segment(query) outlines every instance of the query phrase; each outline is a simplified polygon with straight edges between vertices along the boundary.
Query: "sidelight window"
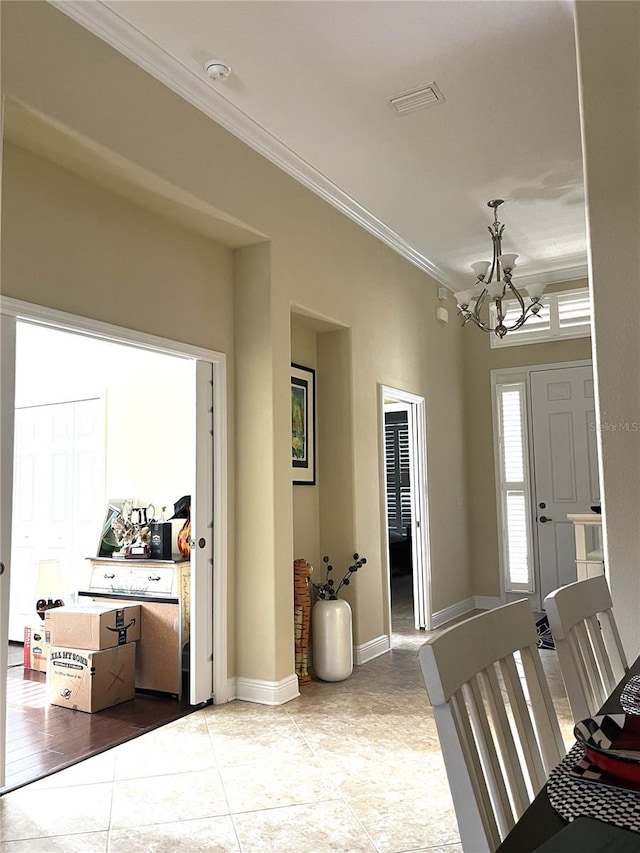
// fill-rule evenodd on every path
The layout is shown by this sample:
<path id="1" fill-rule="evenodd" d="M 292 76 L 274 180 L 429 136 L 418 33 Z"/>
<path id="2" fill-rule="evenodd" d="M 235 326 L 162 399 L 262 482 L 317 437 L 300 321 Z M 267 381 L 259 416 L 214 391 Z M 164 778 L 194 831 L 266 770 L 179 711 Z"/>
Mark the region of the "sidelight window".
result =
<path id="1" fill-rule="evenodd" d="M 496 385 L 498 412 L 499 487 L 500 503 L 499 510 L 502 534 L 501 539 L 505 572 L 506 591 L 533 593 L 533 579 L 529 497 L 530 493 L 526 435 L 525 382 Z"/>

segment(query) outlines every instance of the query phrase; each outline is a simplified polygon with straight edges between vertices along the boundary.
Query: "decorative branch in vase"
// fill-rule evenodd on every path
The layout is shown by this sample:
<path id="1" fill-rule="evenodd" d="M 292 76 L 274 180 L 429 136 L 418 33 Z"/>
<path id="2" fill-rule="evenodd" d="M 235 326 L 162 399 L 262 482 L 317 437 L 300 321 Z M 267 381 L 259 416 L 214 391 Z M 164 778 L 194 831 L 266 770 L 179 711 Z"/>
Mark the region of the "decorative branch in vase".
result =
<path id="1" fill-rule="evenodd" d="M 335 581 L 331 574 L 333 571 L 333 567 L 329 562 L 329 556 L 323 556 L 323 562 L 326 566 L 325 579 L 324 583 L 317 584 L 310 580 L 310 583 L 320 600 L 337 600 L 340 589 L 344 586 L 348 586 L 351 581 L 351 576 L 355 573 L 367 563 L 366 557 L 362 557 L 358 554 L 354 552 L 353 557 L 354 563 L 348 567 L 340 582 L 336 585 Z"/>

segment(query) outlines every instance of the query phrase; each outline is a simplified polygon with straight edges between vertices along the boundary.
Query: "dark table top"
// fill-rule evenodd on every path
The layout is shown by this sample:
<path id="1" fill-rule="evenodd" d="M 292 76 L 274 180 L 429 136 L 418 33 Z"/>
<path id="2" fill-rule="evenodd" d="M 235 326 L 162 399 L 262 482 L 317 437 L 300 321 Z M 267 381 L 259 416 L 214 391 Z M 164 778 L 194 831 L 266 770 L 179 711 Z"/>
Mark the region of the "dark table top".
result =
<path id="1" fill-rule="evenodd" d="M 530 806 L 498 848 L 498 853 L 532 853 L 545 842 L 565 827 L 567 823 L 553 808 L 549 801 L 545 787 L 539 793 Z M 640 656 L 630 668 L 628 672 L 600 709 L 600 713 L 618 713 L 622 711 L 620 703 L 620 695 L 624 686 L 630 677 L 634 675 L 640 675 Z"/>

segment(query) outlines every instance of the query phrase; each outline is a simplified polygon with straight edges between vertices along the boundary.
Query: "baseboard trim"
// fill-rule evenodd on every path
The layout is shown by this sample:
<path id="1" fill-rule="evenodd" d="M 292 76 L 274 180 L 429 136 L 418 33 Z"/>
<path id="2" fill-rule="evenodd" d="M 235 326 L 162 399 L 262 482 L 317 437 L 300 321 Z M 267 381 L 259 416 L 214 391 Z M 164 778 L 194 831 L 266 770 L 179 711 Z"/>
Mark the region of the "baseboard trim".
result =
<path id="1" fill-rule="evenodd" d="M 236 682 L 235 694 L 237 699 L 267 705 L 281 705 L 299 696 L 298 677 L 294 674 L 277 682 L 237 677 Z"/>
<path id="2" fill-rule="evenodd" d="M 214 696 L 214 704 L 224 704 L 233 701 L 237 698 L 237 680 L 235 676 L 227 678 L 227 684 L 225 694 L 222 696 Z"/>
<path id="3" fill-rule="evenodd" d="M 475 609 L 475 598 L 468 598 L 432 614 L 432 618 L 431 622 L 432 628 L 438 628 L 452 620 L 461 616 Z"/>
<path id="4" fill-rule="evenodd" d="M 431 624 L 432 628 L 438 628 L 454 619 L 458 618 L 476 609 L 483 610 L 489 610 L 502 605 L 503 603 L 499 597 L 483 596 L 470 597 L 443 609 L 432 614 Z"/>
<path id="5" fill-rule="evenodd" d="M 358 646 L 354 646 L 354 663 L 358 666 L 363 664 L 386 653 L 390 650 L 390 643 L 388 635 L 382 635 Z"/>
<path id="6" fill-rule="evenodd" d="M 486 596 L 475 596 L 475 609 L 490 610 L 500 606 L 504 603 L 500 597 Z"/>

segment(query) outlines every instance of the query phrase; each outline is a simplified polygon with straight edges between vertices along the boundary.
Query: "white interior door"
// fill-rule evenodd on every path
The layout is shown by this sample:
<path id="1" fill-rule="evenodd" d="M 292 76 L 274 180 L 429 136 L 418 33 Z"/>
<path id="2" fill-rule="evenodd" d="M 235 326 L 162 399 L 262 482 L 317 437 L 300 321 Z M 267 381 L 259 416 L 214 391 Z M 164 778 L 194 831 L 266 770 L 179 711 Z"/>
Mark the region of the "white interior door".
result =
<path id="1" fill-rule="evenodd" d="M 429 539 L 426 455 L 426 422 L 424 398 L 409 393 L 383 386 L 381 390 L 382 398 L 382 422 L 384 431 L 384 470 L 387 487 L 385 491 L 385 525 L 391 523 L 399 531 L 404 532 L 407 518 L 411 528 L 411 548 L 414 624 L 416 629 L 431 627 L 430 547 Z M 406 434 L 398 445 L 399 456 L 400 488 L 389 488 L 388 463 L 395 455 L 388 439 L 385 424 L 385 415 L 389 412 L 406 412 Z M 389 623 L 391 627 L 391 593 L 389 593 Z M 389 585 L 391 581 L 391 574 L 389 570 Z"/>
<path id="2" fill-rule="evenodd" d="M 190 671 L 190 703 L 195 704 L 210 700 L 213 696 L 213 623 L 214 619 L 213 596 L 214 549 L 213 464 L 213 372 L 211 362 L 195 361 L 196 383 L 196 480 L 191 513 L 192 528 L 190 608 L 191 612 Z"/>
<path id="3" fill-rule="evenodd" d="M 408 413 L 410 448 L 410 474 L 413 485 L 411 492 L 412 510 L 412 541 L 415 545 L 412 550 L 414 599 L 414 622 L 417 629 L 429 629 L 431 625 L 430 598 L 430 556 L 428 518 L 426 466 L 426 423 L 424 399 L 420 398 L 411 404 Z"/>
<path id="4" fill-rule="evenodd" d="M 560 586 L 576 580 L 574 525 L 566 519 L 568 513 L 589 512 L 590 505 L 600 500 L 595 425 L 595 408 L 593 374 L 591 365 L 532 371 L 530 375 L 533 440 L 535 506 L 535 520 L 539 573 L 539 589 L 542 602 L 547 594 Z"/>
<path id="5" fill-rule="evenodd" d="M 15 377 L 15 318 L 0 315 L 0 347 L 2 355 L 0 359 L 0 789 L 5 785 L 7 660 L 9 613 L 10 578 L 11 570 L 10 561 L 12 532 L 13 452 Z"/>

